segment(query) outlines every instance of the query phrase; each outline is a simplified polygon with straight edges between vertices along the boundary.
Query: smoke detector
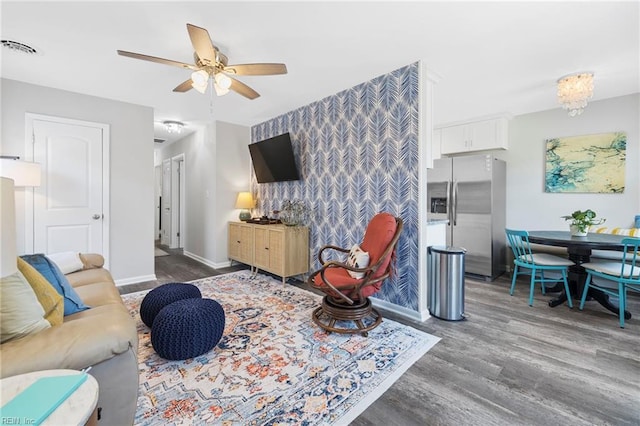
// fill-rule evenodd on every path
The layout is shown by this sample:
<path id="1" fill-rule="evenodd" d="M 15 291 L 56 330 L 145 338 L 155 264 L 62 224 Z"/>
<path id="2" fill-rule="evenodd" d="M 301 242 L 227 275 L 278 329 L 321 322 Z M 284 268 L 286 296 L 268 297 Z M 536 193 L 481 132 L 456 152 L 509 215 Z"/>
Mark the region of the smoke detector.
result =
<path id="1" fill-rule="evenodd" d="M 2 45 L 4 47 L 17 52 L 22 52 L 28 54 L 35 54 L 37 53 L 36 49 L 30 46 L 16 41 L 2 39 L 0 42 Z"/>

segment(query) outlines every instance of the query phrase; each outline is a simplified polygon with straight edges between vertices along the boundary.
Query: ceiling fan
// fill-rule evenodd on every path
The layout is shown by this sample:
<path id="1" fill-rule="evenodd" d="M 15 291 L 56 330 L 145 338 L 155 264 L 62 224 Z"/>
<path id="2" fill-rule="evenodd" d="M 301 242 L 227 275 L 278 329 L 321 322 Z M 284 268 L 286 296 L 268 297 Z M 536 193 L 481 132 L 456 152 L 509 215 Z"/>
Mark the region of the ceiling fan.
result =
<path id="1" fill-rule="evenodd" d="M 228 65 L 228 58 L 212 42 L 207 30 L 191 24 L 187 24 L 187 28 L 194 50 L 194 64 L 190 64 L 172 60 L 136 53 L 121 50 L 117 50 L 118 55 L 159 63 L 186 68 L 194 71 L 190 79 L 183 82 L 173 89 L 174 92 L 185 92 L 193 88 L 202 93 L 206 91 L 207 86 L 210 80 L 218 96 L 222 96 L 232 90 L 249 99 L 254 99 L 260 96 L 254 89 L 231 76 L 252 75 L 275 75 L 287 73 L 286 65 L 278 63 L 260 63 Z"/>

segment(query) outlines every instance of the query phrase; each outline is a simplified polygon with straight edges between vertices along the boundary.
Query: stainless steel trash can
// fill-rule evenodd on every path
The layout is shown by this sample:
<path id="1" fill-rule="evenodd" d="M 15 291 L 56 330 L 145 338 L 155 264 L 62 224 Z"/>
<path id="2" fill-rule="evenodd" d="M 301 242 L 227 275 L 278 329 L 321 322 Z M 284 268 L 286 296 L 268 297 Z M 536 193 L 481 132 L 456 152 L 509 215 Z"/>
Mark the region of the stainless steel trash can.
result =
<path id="1" fill-rule="evenodd" d="M 466 249 L 457 247 L 431 246 L 428 249 L 428 264 L 429 268 L 428 277 L 429 281 L 428 286 L 428 308 L 431 315 L 441 319 L 453 321 L 461 320 L 465 319 L 464 314 L 464 305 L 465 257 Z"/>

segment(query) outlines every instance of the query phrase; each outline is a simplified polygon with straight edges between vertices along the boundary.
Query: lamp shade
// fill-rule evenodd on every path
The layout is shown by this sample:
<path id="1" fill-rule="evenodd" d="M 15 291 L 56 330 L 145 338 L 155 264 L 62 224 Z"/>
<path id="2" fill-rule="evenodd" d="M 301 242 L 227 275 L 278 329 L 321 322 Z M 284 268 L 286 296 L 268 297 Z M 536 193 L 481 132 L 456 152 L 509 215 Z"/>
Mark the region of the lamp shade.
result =
<path id="1" fill-rule="evenodd" d="M 251 214 L 250 210 L 255 206 L 255 202 L 250 192 L 240 192 L 237 198 L 235 207 L 238 209 L 242 209 L 241 214 L 240 212 L 239 218 L 242 222 L 251 219 Z"/>
<path id="2" fill-rule="evenodd" d="M 252 194 L 249 192 L 240 192 L 238 195 L 236 202 L 235 208 L 240 209 L 251 209 L 254 207 L 255 203 L 253 199 Z"/>
<path id="3" fill-rule="evenodd" d="M 0 181 L 0 242 L 1 246 L 0 255 L 0 277 L 3 278 L 17 272 L 17 259 L 15 209 L 15 197 L 13 180 L 1 176 Z"/>
<path id="4" fill-rule="evenodd" d="M 0 158 L 0 176 L 6 178 L 13 179 L 15 187 L 40 186 L 41 180 L 41 172 L 39 163 L 28 162 L 10 158 Z"/>

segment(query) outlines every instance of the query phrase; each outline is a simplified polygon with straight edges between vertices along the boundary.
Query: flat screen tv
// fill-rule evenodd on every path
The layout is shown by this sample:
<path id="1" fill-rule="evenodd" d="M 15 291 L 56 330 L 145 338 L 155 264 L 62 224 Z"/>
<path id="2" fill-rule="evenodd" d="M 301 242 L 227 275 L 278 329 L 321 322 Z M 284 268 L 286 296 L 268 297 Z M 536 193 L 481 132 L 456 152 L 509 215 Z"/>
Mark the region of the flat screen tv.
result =
<path id="1" fill-rule="evenodd" d="M 264 183 L 299 180 L 299 176 L 295 161 L 289 133 L 287 133 L 258 142 L 249 145 L 249 149 L 257 182 Z"/>

